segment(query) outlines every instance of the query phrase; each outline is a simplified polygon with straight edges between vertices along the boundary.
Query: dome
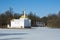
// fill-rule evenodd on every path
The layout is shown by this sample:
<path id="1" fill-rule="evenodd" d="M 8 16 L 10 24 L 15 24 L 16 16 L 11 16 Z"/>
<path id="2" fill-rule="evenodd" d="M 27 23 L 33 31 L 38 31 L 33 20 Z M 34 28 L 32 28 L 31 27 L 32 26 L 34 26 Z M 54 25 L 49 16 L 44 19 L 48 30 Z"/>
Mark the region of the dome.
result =
<path id="1" fill-rule="evenodd" d="M 22 15 L 20 18 L 28 18 L 26 15 Z"/>

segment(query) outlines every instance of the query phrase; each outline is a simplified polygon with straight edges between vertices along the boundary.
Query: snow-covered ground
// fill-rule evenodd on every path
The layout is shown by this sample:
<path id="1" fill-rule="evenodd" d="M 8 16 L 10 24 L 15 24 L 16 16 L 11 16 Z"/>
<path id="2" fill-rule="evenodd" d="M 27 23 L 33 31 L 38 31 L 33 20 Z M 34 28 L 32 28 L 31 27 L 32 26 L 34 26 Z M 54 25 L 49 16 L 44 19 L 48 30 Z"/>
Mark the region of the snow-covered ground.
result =
<path id="1" fill-rule="evenodd" d="M 53 29 L 45 27 L 34 27 L 36 28 L 28 29 L 0 29 L 0 40 L 60 40 L 60 29 Z"/>

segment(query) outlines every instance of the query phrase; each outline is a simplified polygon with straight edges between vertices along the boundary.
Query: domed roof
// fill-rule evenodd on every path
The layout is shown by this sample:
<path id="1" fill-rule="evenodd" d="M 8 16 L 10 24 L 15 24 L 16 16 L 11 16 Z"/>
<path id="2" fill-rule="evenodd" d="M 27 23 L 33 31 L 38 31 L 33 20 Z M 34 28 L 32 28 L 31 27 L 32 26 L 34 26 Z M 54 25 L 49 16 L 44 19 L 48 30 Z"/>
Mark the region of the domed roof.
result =
<path id="1" fill-rule="evenodd" d="M 28 18 L 27 15 L 23 15 L 19 18 Z"/>

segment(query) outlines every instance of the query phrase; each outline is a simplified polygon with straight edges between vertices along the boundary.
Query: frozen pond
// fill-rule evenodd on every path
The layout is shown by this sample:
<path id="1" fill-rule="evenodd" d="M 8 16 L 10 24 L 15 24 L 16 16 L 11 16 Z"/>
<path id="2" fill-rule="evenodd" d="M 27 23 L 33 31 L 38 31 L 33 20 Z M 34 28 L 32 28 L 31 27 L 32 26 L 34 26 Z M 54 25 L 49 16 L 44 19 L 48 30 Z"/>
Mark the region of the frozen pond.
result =
<path id="1" fill-rule="evenodd" d="M 60 40 L 60 29 L 53 29 L 45 27 L 35 27 L 37 28 L 27 29 L 0 29 L 0 40 Z"/>

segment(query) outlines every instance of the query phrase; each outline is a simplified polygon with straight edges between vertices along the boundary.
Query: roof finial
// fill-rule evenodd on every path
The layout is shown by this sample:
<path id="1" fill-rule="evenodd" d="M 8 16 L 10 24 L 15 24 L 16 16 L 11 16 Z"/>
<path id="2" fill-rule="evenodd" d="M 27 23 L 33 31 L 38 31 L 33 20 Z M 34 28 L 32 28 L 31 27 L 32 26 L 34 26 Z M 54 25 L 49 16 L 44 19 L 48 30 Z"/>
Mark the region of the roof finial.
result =
<path id="1" fill-rule="evenodd" d="M 24 18 L 25 16 L 26 7 L 24 10 Z"/>

